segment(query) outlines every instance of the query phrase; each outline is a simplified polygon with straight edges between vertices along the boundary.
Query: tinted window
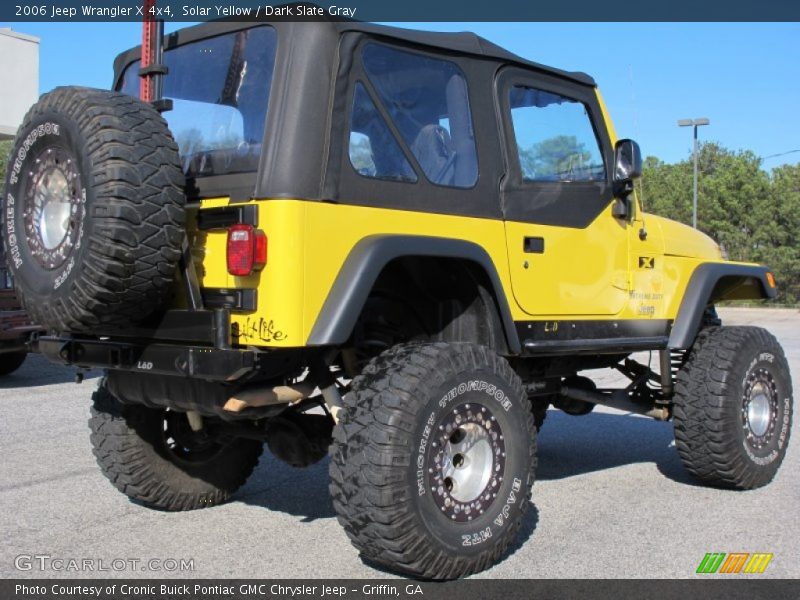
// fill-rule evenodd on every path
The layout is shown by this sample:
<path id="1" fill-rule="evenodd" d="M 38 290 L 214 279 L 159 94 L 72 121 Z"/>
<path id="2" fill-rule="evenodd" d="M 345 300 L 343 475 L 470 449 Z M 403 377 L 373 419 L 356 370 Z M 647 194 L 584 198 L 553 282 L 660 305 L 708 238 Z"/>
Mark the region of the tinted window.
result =
<path id="1" fill-rule="evenodd" d="M 165 52 L 164 61 L 170 71 L 164 79 L 164 96 L 173 100 L 173 110 L 163 113 L 178 144 L 187 175 L 198 176 L 257 171 L 272 78 L 276 46 L 276 31 L 270 27 L 259 27 L 186 44 Z M 127 67 L 120 90 L 134 96 L 139 96 L 139 60 Z"/>
<path id="2" fill-rule="evenodd" d="M 528 87 L 514 86 L 510 93 L 511 112 L 519 159 L 524 181 L 601 181 L 606 179 L 605 169 L 600 147 L 585 105 L 578 101 L 553 93 Z"/>
<path id="3" fill-rule="evenodd" d="M 417 180 L 415 172 L 362 84 L 356 83 L 352 109 L 349 154 L 351 163 L 359 174 L 369 177 L 413 182 Z"/>
<path id="4" fill-rule="evenodd" d="M 465 78 L 458 66 L 451 62 L 375 44 L 367 44 L 362 52 L 364 68 L 385 109 L 427 178 L 435 184 L 458 187 L 471 187 L 477 182 L 478 168 L 474 135 Z"/>

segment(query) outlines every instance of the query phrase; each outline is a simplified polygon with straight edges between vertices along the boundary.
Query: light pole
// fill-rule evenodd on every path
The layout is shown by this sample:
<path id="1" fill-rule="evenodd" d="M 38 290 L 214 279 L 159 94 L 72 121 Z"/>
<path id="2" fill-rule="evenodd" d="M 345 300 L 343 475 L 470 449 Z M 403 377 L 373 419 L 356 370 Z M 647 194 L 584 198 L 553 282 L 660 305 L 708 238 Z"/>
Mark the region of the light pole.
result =
<path id="1" fill-rule="evenodd" d="M 693 170 L 693 213 L 692 222 L 693 228 L 697 229 L 697 208 L 698 186 L 698 127 L 711 124 L 709 118 L 698 118 L 696 119 L 681 119 L 677 121 L 678 126 L 682 127 L 693 126 L 693 161 L 694 165 Z"/>

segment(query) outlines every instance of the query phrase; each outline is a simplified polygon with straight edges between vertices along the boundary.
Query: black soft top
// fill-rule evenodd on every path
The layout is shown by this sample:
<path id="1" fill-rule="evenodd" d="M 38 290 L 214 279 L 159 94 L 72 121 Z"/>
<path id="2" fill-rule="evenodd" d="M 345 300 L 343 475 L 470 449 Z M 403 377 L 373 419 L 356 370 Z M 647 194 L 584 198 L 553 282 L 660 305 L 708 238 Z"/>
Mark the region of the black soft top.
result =
<path id="1" fill-rule="evenodd" d="M 570 72 L 543 65 L 523 58 L 471 32 L 462 32 L 454 33 L 421 31 L 354 21 L 328 21 L 302 22 L 302 29 L 304 35 L 338 39 L 339 34 L 347 32 L 359 32 L 401 41 L 412 44 L 480 57 L 485 57 L 536 69 L 540 71 L 590 86 L 596 86 L 593 77 L 581 72 Z M 165 50 L 185 43 L 263 24 L 279 26 L 283 22 L 238 22 L 221 20 L 213 21 L 182 29 L 165 36 Z M 140 45 L 117 55 L 114 64 L 114 82 L 116 87 L 123 69 L 140 57 Z M 331 38 L 332 31 L 337 34 L 335 38 Z M 331 48 L 332 54 L 336 50 Z"/>
<path id="2" fill-rule="evenodd" d="M 250 198 L 287 198 L 368 204 L 371 198 L 380 198 L 391 204 L 391 197 L 405 199 L 394 203 L 411 209 L 408 197 L 417 198 L 427 211 L 436 211 L 436 206 L 459 206 L 465 215 L 500 215 L 498 191 L 504 170 L 492 92 L 493 76 L 504 65 L 541 74 L 543 78 L 558 82 L 580 97 L 595 98 L 593 78 L 581 73 L 569 73 L 527 61 L 471 33 L 434 33 L 349 21 L 311 21 L 235 22 L 231 20 L 209 22 L 177 31 L 164 38 L 165 49 L 261 25 L 274 26 L 278 39 L 272 87 L 282 92 L 270 95 L 263 142 L 257 172 L 202 176 L 187 181 L 187 192 L 191 198 L 229 197 L 234 201 L 244 201 Z M 423 183 L 424 193 L 410 194 L 407 186 L 381 180 L 360 178 L 350 168 L 342 144 L 350 138 L 343 129 L 345 120 L 339 117 L 347 113 L 347 75 L 353 67 L 353 53 L 366 37 L 442 55 L 452 55 L 474 85 L 470 103 L 475 119 L 476 135 L 485 146 L 478 184 L 472 189 L 452 188 Z M 126 68 L 140 58 L 140 48 L 132 48 L 116 58 L 114 88 L 119 89 L 120 79 Z M 348 185 L 359 186 L 360 191 L 349 190 Z"/>

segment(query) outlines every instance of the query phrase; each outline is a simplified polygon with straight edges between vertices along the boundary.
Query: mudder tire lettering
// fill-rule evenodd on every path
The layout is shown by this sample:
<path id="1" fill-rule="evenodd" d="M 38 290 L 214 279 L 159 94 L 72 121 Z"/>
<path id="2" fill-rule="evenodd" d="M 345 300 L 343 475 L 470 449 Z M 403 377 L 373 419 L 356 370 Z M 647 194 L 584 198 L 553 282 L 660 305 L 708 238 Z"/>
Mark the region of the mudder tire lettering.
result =
<path id="1" fill-rule="evenodd" d="M 498 402 L 507 413 L 511 407 L 511 401 L 506 396 L 504 391 L 496 386 L 483 381 L 476 380 L 472 380 L 468 382 L 459 384 L 458 386 L 453 388 L 446 394 L 442 398 L 439 402 L 439 406 L 443 408 L 459 396 L 471 391 L 484 392 Z"/>
<path id="2" fill-rule="evenodd" d="M 538 432 L 551 410 L 580 418 L 599 406 L 674 423 L 676 449 L 691 476 L 708 485 L 751 490 L 773 479 L 789 445 L 793 401 L 789 368 L 775 337 L 758 328 L 724 328 L 714 306 L 727 301 L 773 299 L 779 292 L 769 267 L 725 260 L 721 248 L 701 232 L 660 216 L 646 215 L 634 191 L 646 164 L 636 141 L 617 137 L 593 78 L 532 63 L 472 34 L 440 34 L 350 22 L 208 22 L 164 39 L 162 62 L 170 72 L 142 71 L 142 47 L 129 49 L 115 60 L 115 92 L 68 86 L 43 95 L 25 116 L 9 160 L 0 231 L 9 273 L 0 272 L 0 306 L 10 306 L 18 330 L 26 332 L 17 297 L 43 330 L 31 339 L 0 340 L 6 353 L 32 348 L 58 364 L 107 370 L 91 411 L 92 446 L 102 471 L 118 489 L 140 503 L 172 511 L 199 508 L 225 502 L 253 471 L 263 444 L 283 464 L 305 468 L 329 455 L 330 494 L 337 519 L 363 559 L 413 577 L 449 580 L 492 567 L 508 551 L 522 526 L 533 530 L 537 518 L 526 520 L 536 471 Z M 616 371 L 630 382 L 600 390 L 591 378 L 600 369 Z M 153 77 L 153 103 L 140 102 L 142 76 Z M 599 444 L 628 443 L 624 435 L 601 435 Z M 561 138 L 573 140 L 555 154 L 547 144 Z M 548 126 L 528 131 L 529 117 Z M 179 147 L 157 106 L 175 129 Z M 554 510 L 575 510 L 567 499 Z M 573 119 L 560 113 L 578 107 Z"/>

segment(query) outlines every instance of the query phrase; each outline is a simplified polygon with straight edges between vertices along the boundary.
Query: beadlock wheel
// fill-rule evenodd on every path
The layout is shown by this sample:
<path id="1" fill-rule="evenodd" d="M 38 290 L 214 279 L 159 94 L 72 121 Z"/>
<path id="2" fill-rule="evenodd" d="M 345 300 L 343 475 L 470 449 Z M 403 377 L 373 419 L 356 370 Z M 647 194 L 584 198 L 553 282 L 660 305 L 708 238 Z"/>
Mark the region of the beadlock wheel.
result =
<path id="1" fill-rule="evenodd" d="M 505 473 L 505 444 L 501 428 L 489 408 L 480 404 L 465 403 L 458 406 L 442 419 L 438 427 L 438 436 L 431 446 L 436 450 L 430 454 L 429 481 L 435 503 L 448 518 L 458 522 L 471 521 L 478 515 L 482 515 L 497 497 L 497 491 Z"/>
<path id="2" fill-rule="evenodd" d="M 747 379 L 742 400 L 742 421 L 747 443 L 755 450 L 761 449 L 769 443 L 776 430 L 778 411 L 778 395 L 773 375 L 766 368 L 760 368 L 750 373 Z"/>
<path id="3" fill-rule="evenodd" d="M 57 146 L 50 146 L 38 153 L 30 170 L 22 174 L 24 180 L 23 187 L 25 191 L 23 219 L 31 256 L 45 269 L 51 270 L 61 266 L 68 258 L 77 241 L 79 228 L 83 220 L 83 205 L 81 176 L 74 153 L 63 147 Z"/>

